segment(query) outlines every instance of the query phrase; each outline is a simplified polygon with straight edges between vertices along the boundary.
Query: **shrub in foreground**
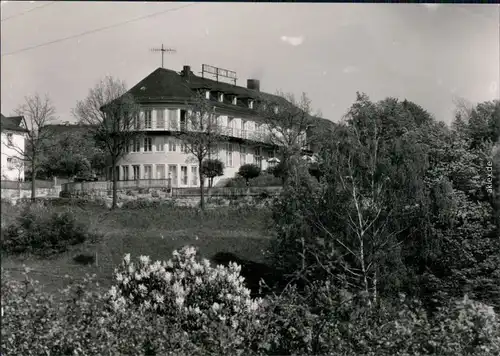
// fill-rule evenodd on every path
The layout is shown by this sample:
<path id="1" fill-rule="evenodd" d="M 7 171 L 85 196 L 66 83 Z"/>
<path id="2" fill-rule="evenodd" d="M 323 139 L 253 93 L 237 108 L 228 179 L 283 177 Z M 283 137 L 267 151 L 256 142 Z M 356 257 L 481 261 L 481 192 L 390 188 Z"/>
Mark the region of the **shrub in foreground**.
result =
<path id="1" fill-rule="evenodd" d="M 399 300 L 389 302 L 382 299 L 373 305 L 363 293 L 354 295 L 327 282 L 315 282 L 300 294 L 294 287 L 264 300 L 252 300 L 242 285 L 238 265 L 212 267 L 204 260 L 198 262 L 194 248 L 188 247 L 175 252 L 169 261 L 151 263 L 147 257 L 142 257 L 134 264 L 126 254 L 122 265 L 116 271 L 117 285 L 105 292 L 91 276 L 62 290 L 56 297 L 43 292 L 25 273 L 26 281 L 16 281 L 2 270 L 1 283 L 2 321 L 1 355 L 208 355 L 315 355 L 322 354 L 352 356 L 396 356 L 430 355 L 487 356 L 500 354 L 500 323 L 492 308 L 465 298 L 440 310 L 436 318 L 429 319 L 418 301 L 409 301 L 402 295 Z"/>
<path id="2" fill-rule="evenodd" d="M 189 332 L 193 341 L 213 351 L 229 348 L 236 353 L 250 347 L 244 337 L 252 323 L 258 321 L 257 312 L 262 302 L 262 299 L 251 299 L 249 290 L 243 284 L 244 278 L 240 276 L 240 266 L 231 262 L 227 268 L 223 266 L 212 267 L 207 259 L 200 260 L 196 259 L 196 250 L 192 247 L 185 247 L 180 251 L 174 251 L 172 259 L 166 262 L 157 261 L 152 264 L 147 256 L 141 256 L 135 264 L 130 259 L 130 255 L 126 255 L 121 266 L 115 270 L 117 285 L 112 287 L 109 293 L 110 301 L 116 311 L 125 308 L 137 308 L 142 311 L 154 312 L 164 317 L 170 323 L 179 325 L 183 331 Z M 231 335 L 227 338 L 222 335 L 214 336 L 213 329 Z M 226 344 L 222 348 L 220 336 Z"/>
<path id="3" fill-rule="evenodd" d="M 67 250 L 69 246 L 82 243 L 92 236 L 85 225 L 78 222 L 71 210 L 67 210 L 63 212 L 56 212 L 50 211 L 49 207 L 42 204 L 31 204 L 25 208 L 16 221 L 8 226 L 2 236 L 2 250 L 11 253 L 19 253 L 28 252 L 43 255 L 49 255 L 55 253 L 59 253 Z"/>

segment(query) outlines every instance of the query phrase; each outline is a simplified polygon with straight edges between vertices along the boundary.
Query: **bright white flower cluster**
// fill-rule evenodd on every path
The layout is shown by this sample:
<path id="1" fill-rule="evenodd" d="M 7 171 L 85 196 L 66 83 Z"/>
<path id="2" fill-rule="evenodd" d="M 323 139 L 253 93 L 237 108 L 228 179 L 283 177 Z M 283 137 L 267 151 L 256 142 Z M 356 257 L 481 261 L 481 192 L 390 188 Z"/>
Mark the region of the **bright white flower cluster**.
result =
<path id="1" fill-rule="evenodd" d="M 262 299 L 251 299 L 249 290 L 244 285 L 244 278 L 240 276 L 241 267 L 233 262 L 227 267 L 220 265 L 213 268 L 207 259 L 198 260 L 195 247 L 187 246 L 178 251 L 174 250 L 172 260 L 152 262 L 148 256 L 140 256 L 137 263 L 132 262 L 129 254 L 125 255 L 122 263 L 115 271 L 116 285 L 111 288 L 108 293 L 111 305 L 117 310 L 126 308 L 135 305 L 144 310 L 155 311 L 187 326 L 196 326 L 201 327 L 211 322 L 224 322 L 233 328 L 238 328 L 243 320 L 255 319 L 259 308 L 262 303 Z"/>

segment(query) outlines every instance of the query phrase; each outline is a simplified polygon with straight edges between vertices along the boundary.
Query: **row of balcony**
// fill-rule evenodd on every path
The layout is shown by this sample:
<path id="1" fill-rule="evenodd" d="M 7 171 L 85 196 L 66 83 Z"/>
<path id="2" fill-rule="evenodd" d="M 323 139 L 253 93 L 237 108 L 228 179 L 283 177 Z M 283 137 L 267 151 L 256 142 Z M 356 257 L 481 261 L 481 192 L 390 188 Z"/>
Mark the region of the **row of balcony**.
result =
<path id="1" fill-rule="evenodd" d="M 250 140 L 257 142 L 269 142 L 268 134 L 264 128 L 260 128 L 256 130 L 248 130 L 236 128 L 225 126 L 218 126 L 216 130 L 218 134 L 221 134 L 226 136 Z M 151 126 L 141 125 L 142 126 L 134 129 L 140 129 L 146 131 L 166 131 L 189 132 L 200 132 L 205 131 L 198 128 L 194 128 L 189 124 L 181 122 L 177 127 L 177 125 L 168 127 L 161 128 Z M 305 136 L 304 138 L 301 140 L 305 140 Z"/>

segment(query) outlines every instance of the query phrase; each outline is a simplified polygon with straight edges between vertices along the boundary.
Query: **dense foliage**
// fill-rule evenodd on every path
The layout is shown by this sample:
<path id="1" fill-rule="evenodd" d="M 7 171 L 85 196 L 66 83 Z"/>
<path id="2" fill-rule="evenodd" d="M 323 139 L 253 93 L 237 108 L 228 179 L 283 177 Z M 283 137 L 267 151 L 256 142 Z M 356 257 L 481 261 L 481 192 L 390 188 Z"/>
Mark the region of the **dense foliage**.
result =
<path id="1" fill-rule="evenodd" d="M 218 176 L 222 176 L 224 173 L 224 166 L 223 162 L 218 159 L 207 159 L 202 162 L 202 172 L 203 176 L 209 178 L 209 186 L 211 187 L 213 184 L 213 179 Z"/>
<path id="2" fill-rule="evenodd" d="M 74 213 L 69 209 L 62 212 L 50 212 L 48 208 L 42 203 L 35 203 L 26 206 L 18 218 L 17 221 L 7 226 L 2 233 L 2 238 L 1 245 L 2 251 L 10 253 L 22 253 L 27 252 L 39 255 L 45 256 L 66 251 L 69 246 L 80 244 L 86 241 L 97 237 L 94 233 L 90 233 L 87 226 L 78 222 Z"/>
<path id="3" fill-rule="evenodd" d="M 493 213 L 498 195 L 488 190 L 488 169 L 493 159 L 493 124 L 483 125 L 482 131 L 475 127 L 474 115 L 453 125 L 451 129 L 436 121 L 418 105 L 389 98 L 373 104 L 366 95 L 359 94 L 346 119 L 333 134 L 325 136 L 319 158 L 322 175 L 319 185 L 312 184 L 303 173 L 294 174 L 273 209 L 278 235 L 274 242 L 273 257 L 276 265 L 286 271 L 292 271 L 304 280 L 328 278 L 337 286 L 368 294 L 372 304 L 378 304 L 378 298 L 393 298 L 400 292 L 422 299 L 428 312 L 434 312 L 450 298 L 460 298 L 465 292 L 476 300 L 499 307 L 500 303 L 500 244 L 497 221 Z M 480 122 L 493 123 L 491 118 Z"/>
<path id="4" fill-rule="evenodd" d="M 243 165 L 239 168 L 238 175 L 245 179 L 246 185 L 248 186 L 250 180 L 256 178 L 260 175 L 261 171 L 260 167 L 254 164 L 246 164 L 244 165 Z"/>
<path id="5" fill-rule="evenodd" d="M 46 177 L 72 177 L 76 176 L 84 178 L 91 178 L 94 172 L 101 172 L 106 166 L 108 162 L 105 152 L 96 146 L 96 143 L 89 130 L 84 127 L 78 126 L 68 126 L 66 131 L 54 134 L 54 139 L 51 143 L 51 148 L 46 154 L 41 165 L 41 174 Z M 53 128 L 49 126 L 47 130 L 57 130 L 57 125 Z"/>
<path id="6" fill-rule="evenodd" d="M 419 302 L 407 299 L 401 294 L 397 301 L 380 303 L 377 309 L 369 307 L 366 296 L 335 288 L 328 282 L 312 283 L 303 294 L 291 287 L 280 295 L 269 296 L 266 300 L 249 298 L 249 290 L 243 287 L 238 265 L 211 267 L 207 261 L 196 259 L 194 249 L 188 247 L 174 253 L 174 258 L 166 262 L 151 262 L 144 255 L 134 264 L 128 254 L 115 274 L 115 285 L 106 291 L 91 277 L 60 291 L 56 298 L 46 293 L 25 273 L 25 281 L 15 280 L 2 270 L 2 355 L 35 355 L 46 354 L 69 355 L 176 355 L 180 354 L 201 355 L 305 355 L 330 354 L 351 356 L 400 355 L 470 355 L 479 356 L 496 355 L 500 350 L 500 323 L 492 308 L 465 298 L 440 309 L 435 318 L 429 319 Z"/>

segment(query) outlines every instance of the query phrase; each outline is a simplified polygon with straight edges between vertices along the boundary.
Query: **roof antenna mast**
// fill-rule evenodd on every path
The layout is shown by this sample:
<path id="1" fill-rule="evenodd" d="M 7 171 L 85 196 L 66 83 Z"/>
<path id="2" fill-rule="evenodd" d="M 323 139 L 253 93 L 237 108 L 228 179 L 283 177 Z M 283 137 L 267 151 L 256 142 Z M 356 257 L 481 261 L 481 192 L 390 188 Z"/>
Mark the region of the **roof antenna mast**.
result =
<path id="1" fill-rule="evenodd" d="M 164 46 L 162 43 L 161 48 L 154 48 L 150 50 L 153 52 L 161 52 L 161 67 L 164 68 L 164 55 L 166 52 L 170 53 L 174 53 L 177 51 L 174 49 L 168 48 L 164 48 Z"/>

